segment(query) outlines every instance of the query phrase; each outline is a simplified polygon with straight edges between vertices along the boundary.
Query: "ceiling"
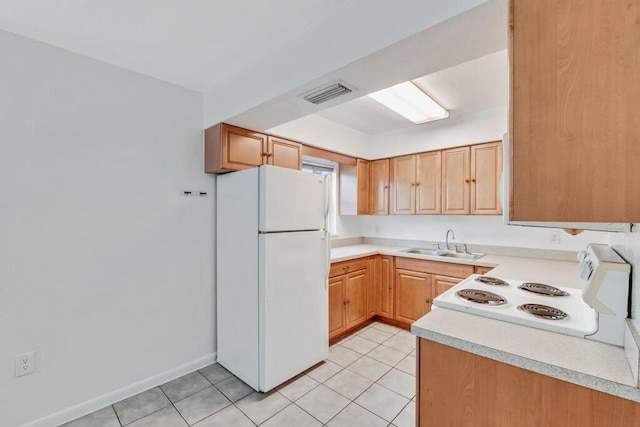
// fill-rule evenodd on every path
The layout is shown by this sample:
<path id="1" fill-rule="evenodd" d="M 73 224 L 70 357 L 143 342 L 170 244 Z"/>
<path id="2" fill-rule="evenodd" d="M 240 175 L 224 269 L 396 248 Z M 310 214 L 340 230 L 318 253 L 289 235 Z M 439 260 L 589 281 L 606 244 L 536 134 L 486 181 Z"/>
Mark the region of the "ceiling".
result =
<path id="1" fill-rule="evenodd" d="M 508 70 L 506 49 L 412 80 L 416 84 L 449 111 L 451 118 L 483 110 L 507 106 L 508 99 Z M 320 111 L 318 115 L 369 135 L 373 135 L 423 127 L 428 127 L 430 123 L 416 125 L 365 95 L 351 101 Z"/>
<path id="2" fill-rule="evenodd" d="M 0 4 L 0 28 L 33 39 L 201 92 L 208 90 L 251 64 L 256 58 L 278 49 L 311 25 L 339 7 L 348 0 L 270 0 L 266 1 L 244 0 L 3 0 Z"/>
<path id="3" fill-rule="evenodd" d="M 412 78 L 451 111 L 452 116 L 506 104 L 506 61 L 504 51 L 506 44 L 506 0 L 405 0 L 401 2 L 361 0 L 129 0 L 4 0 L 0 4 L 0 29 L 14 33 L 200 92 L 204 94 L 203 123 L 205 127 L 224 121 L 261 131 L 313 113 L 367 134 L 373 135 L 415 126 L 362 95 Z M 344 79 L 357 89 L 350 95 L 316 106 L 301 100 L 300 93 L 334 79 Z"/>

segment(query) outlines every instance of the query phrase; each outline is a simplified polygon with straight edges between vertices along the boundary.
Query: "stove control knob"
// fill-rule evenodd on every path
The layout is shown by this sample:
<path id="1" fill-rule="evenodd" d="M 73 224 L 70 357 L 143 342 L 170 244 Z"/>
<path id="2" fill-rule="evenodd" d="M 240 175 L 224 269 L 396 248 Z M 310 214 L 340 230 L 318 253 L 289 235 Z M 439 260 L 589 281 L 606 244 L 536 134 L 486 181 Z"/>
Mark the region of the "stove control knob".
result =
<path id="1" fill-rule="evenodd" d="M 577 256 L 577 260 L 580 261 L 584 260 L 587 256 L 587 252 L 582 250 L 578 252 Z"/>

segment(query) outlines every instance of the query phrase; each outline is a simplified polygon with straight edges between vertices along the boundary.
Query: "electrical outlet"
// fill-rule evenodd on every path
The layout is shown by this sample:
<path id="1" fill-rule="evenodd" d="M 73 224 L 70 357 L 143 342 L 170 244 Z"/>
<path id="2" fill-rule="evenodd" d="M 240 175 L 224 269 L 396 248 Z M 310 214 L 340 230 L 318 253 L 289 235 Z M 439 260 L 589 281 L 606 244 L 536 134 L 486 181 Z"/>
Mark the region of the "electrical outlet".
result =
<path id="1" fill-rule="evenodd" d="M 550 243 L 554 245 L 559 245 L 560 243 L 560 235 L 561 237 L 560 231 L 556 230 L 552 230 L 550 234 Z"/>
<path id="2" fill-rule="evenodd" d="M 30 374 L 35 372 L 35 351 L 31 351 L 26 353 L 20 354 L 15 356 L 15 376 L 18 377 Z"/>
<path id="3" fill-rule="evenodd" d="M 376 225 L 375 228 L 375 234 L 378 235 L 381 233 L 381 227 L 380 225 Z"/>

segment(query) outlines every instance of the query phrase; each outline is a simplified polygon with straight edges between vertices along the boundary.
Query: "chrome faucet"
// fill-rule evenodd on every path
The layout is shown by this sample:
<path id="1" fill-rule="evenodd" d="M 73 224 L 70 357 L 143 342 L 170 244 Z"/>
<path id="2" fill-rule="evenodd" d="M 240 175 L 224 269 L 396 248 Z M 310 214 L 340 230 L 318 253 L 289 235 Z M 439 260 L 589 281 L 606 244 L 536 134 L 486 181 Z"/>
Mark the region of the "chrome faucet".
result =
<path id="1" fill-rule="evenodd" d="M 448 229 L 446 233 L 445 241 L 445 245 L 447 250 L 451 250 L 449 246 L 449 233 L 451 233 L 451 239 L 454 240 L 455 240 L 455 235 L 452 229 Z"/>

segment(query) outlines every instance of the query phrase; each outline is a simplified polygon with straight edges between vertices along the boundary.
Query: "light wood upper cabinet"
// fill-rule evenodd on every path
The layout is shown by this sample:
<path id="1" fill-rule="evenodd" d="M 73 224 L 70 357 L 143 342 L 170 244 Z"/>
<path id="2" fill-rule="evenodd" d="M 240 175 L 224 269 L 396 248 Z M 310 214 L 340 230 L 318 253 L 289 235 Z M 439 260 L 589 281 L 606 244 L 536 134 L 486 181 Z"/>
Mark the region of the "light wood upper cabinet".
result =
<path id="1" fill-rule="evenodd" d="M 266 161 L 267 139 L 267 135 L 236 127 L 225 124 L 219 124 L 205 130 L 205 172 L 215 173 L 247 169 L 261 165 Z"/>
<path id="2" fill-rule="evenodd" d="M 339 198 L 339 211 L 340 215 L 368 215 L 370 210 L 369 205 L 370 198 L 369 189 L 370 184 L 369 179 L 369 161 L 358 158 L 355 165 L 341 165 L 339 169 L 339 181 L 340 185 Z"/>
<path id="3" fill-rule="evenodd" d="M 369 184 L 370 200 L 369 213 L 373 215 L 389 215 L 389 159 L 380 159 L 382 160 L 370 161 L 369 164 L 369 168 L 370 186 Z"/>
<path id="4" fill-rule="evenodd" d="M 441 152 L 438 151 L 416 154 L 416 205 L 415 214 L 441 214 L 442 177 L 441 170 Z"/>
<path id="5" fill-rule="evenodd" d="M 415 214 L 415 166 L 416 162 L 415 155 L 406 156 L 396 157 L 392 159 L 392 164 L 393 178 L 392 182 L 393 194 L 392 200 L 393 210 L 393 214 Z"/>
<path id="6" fill-rule="evenodd" d="M 510 219 L 520 221 L 595 222 L 640 223 L 640 188 L 637 184 L 637 169 L 640 162 L 640 121 L 638 117 L 640 93 L 640 1 L 585 0 L 545 1 L 511 0 L 509 38 L 510 108 L 509 137 L 512 169 Z"/>
<path id="7" fill-rule="evenodd" d="M 393 180 L 392 184 L 393 196 L 393 214 L 439 214 L 441 207 L 441 151 L 436 151 L 392 158 Z"/>
<path id="8" fill-rule="evenodd" d="M 296 142 L 273 136 L 268 136 L 267 164 L 287 168 L 300 170 L 302 166 L 302 145 Z"/>
<path id="9" fill-rule="evenodd" d="M 443 187 L 443 202 L 442 214 L 470 214 L 470 147 L 460 147 L 442 151 Z"/>
<path id="10" fill-rule="evenodd" d="M 499 142 L 476 145 L 471 146 L 471 167 L 470 174 L 471 178 L 470 193 L 470 206 L 471 214 L 476 215 L 497 215 L 502 214 L 502 209 L 499 194 L 499 183 L 502 171 L 502 144 Z"/>
<path id="11" fill-rule="evenodd" d="M 301 166 L 301 144 L 284 139 L 221 123 L 205 130 L 205 172 L 212 173 L 218 173 L 242 170 L 267 164 L 299 170 Z"/>

